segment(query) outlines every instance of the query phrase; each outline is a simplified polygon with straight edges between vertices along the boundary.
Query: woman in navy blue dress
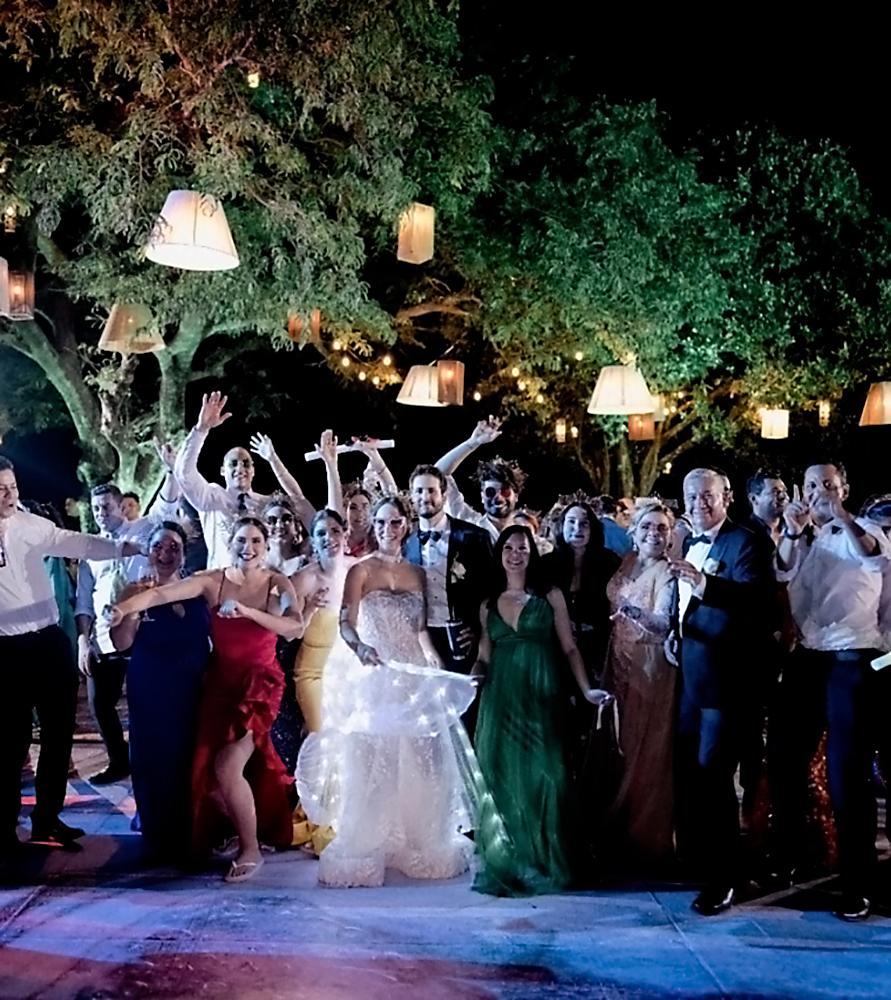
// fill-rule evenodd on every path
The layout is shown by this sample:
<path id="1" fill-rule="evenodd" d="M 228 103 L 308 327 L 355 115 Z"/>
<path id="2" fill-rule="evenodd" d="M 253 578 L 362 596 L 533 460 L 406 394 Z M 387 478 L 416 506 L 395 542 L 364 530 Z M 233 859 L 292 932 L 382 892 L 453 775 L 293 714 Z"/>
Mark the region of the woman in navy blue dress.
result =
<path id="1" fill-rule="evenodd" d="M 130 726 L 129 741 L 132 782 L 141 831 L 147 848 L 153 855 L 173 860 L 186 858 L 190 845 L 191 795 L 190 785 L 198 707 L 205 668 L 209 657 L 210 610 L 204 598 L 190 598 L 127 617 L 110 632 L 116 648 L 130 651 L 127 681 Z M 186 533 L 177 522 L 162 522 L 149 539 L 149 580 L 133 586 L 123 596 L 128 596 L 148 586 L 162 585 L 178 579 L 184 563 Z"/>

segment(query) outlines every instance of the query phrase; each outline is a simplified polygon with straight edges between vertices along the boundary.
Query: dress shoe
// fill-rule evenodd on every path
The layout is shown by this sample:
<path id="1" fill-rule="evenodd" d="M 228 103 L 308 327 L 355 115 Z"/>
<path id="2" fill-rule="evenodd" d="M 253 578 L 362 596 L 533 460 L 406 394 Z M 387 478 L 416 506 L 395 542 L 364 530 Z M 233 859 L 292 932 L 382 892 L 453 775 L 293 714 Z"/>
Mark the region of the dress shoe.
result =
<path id="1" fill-rule="evenodd" d="M 842 896 L 840 906 L 833 911 L 833 915 L 842 920 L 850 922 L 859 922 L 867 919 L 871 912 L 871 901 L 865 897 L 856 895 L 846 894 Z"/>
<path id="2" fill-rule="evenodd" d="M 712 916 L 728 910 L 734 901 L 735 890 L 731 887 L 721 886 L 712 886 L 702 890 L 690 906 L 693 910 L 703 916 Z"/>
<path id="3" fill-rule="evenodd" d="M 75 842 L 81 837 L 85 835 L 85 830 L 68 826 L 68 825 L 57 819 L 48 825 L 32 824 L 30 843 L 52 847 L 69 849 L 80 847 Z"/>
<path id="4" fill-rule="evenodd" d="M 106 785 L 127 779 L 130 775 L 129 767 L 108 766 L 107 768 L 88 779 L 92 785 Z"/>

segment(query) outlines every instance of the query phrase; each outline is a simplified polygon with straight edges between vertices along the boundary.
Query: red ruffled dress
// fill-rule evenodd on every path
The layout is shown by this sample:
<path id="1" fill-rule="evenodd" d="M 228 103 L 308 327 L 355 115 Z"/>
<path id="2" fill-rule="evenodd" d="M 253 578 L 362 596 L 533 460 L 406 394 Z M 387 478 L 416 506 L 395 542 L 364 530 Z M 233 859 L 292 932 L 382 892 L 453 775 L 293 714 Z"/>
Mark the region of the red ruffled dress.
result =
<path id="1" fill-rule="evenodd" d="M 271 742 L 270 731 L 278 713 L 284 690 L 284 677 L 276 658 L 276 635 L 248 619 L 219 617 L 216 606 L 212 611 L 211 628 L 214 650 L 204 681 L 192 775 L 193 813 L 193 850 L 198 854 L 206 854 L 232 831 L 231 824 L 223 811 L 214 770 L 214 759 L 224 746 L 241 738 L 249 729 L 253 734 L 255 749 L 245 769 L 245 776 L 252 789 L 256 806 L 259 841 L 272 846 L 285 847 L 291 844 L 292 828 L 288 788 L 292 781 Z"/>

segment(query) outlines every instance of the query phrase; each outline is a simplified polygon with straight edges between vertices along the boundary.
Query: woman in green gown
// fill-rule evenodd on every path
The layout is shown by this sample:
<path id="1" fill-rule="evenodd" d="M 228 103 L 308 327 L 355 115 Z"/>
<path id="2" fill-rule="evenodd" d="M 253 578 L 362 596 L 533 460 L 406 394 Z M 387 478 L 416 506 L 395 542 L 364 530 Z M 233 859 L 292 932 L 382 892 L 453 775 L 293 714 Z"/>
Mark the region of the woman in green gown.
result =
<path id="1" fill-rule="evenodd" d="M 591 687 L 574 639 L 563 593 L 543 583 L 534 539 L 528 527 L 515 524 L 502 532 L 495 549 L 495 576 L 491 599 L 481 608 L 482 640 L 473 673 L 483 684 L 476 735 L 476 750 L 485 786 L 480 797 L 475 836 L 480 865 L 473 888 L 489 894 L 515 896 L 559 892 L 572 884 L 574 873 L 569 783 L 564 740 L 565 687 L 562 676 L 568 665 L 584 698 L 596 706 L 612 700 L 608 693 Z"/>

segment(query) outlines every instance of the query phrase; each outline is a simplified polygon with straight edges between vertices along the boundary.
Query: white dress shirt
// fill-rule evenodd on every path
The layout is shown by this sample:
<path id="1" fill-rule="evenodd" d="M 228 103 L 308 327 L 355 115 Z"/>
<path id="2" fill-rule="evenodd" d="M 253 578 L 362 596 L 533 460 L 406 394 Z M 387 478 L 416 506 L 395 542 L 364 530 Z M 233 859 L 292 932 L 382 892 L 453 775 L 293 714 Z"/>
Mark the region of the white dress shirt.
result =
<path id="1" fill-rule="evenodd" d="M 702 573 L 707 561 L 714 542 L 724 523 L 723 519 L 719 524 L 703 532 L 693 532 L 693 537 L 704 536 L 708 541 L 698 541 L 691 545 L 687 553 L 683 558 Z M 695 588 L 686 580 L 678 579 L 678 609 L 681 631 L 683 635 L 683 621 L 692 596 L 701 597 L 704 592 L 704 583 Z"/>
<path id="2" fill-rule="evenodd" d="M 883 642 L 879 622 L 883 580 L 891 553 L 891 544 L 878 525 L 857 517 L 855 522 L 879 543 L 877 555 L 866 556 L 855 541 L 839 523 L 831 522 L 818 529 L 809 548 L 805 538 L 800 541 L 796 560 L 787 572 L 777 574 L 779 580 L 789 580 L 789 597 L 792 614 L 806 648 L 821 651 L 882 648 Z"/>
<path id="3" fill-rule="evenodd" d="M 467 504 L 463 495 L 457 485 L 453 476 L 447 476 L 444 509 L 445 513 L 452 517 L 463 520 L 483 528 L 488 531 L 493 543 L 497 542 L 502 529 L 496 525 L 488 515 L 479 512 Z"/>
<path id="4" fill-rule="evenodd" d="M 175 467 L 175 474 L 184 496 L 198 512 L 208 554 L 207 569 L 225 568 L 230 565 L 229 540 L 233 523 L 242 516 L 260 517 L 263 508 L 273 497 L 250 491 L 242 493 L 231 493 L 220 484 L 208 482 L 198 470 L 198 458 L 209 432 L 196 427 L 189 432 L 177 455 Z M 243 497 L 243 509 L 239 509 L 239 497 Z"/>
<path id="5" fill-rule="evenodd" d="M 425 571 L 425 585 L 427 605 L 427 624 L 434 627 L 444 626 L 450 619 L 446 574 L 447 574 L 450 527 L 448 518 L 442 512 L 437 518 L 430 522 L 427 530 L 441 532 L 441 537 L 437 540 L 430 539 L 426 544 L 420 546 L 422 563 Z"/>
<path id="6" fill-rule="evenodd" d="M 102 560 L 119 559 L 122 549 L 121 542 L 58 528 L 51 521 L 24 511 L 18 511 L 2 523 L 2 544 L 6 563 L 0 567 L 0 636 L 21 635 L 40 630 L 58 622 L 58 610 L 51 581 L 44 565 L 44 556 Z"/>

